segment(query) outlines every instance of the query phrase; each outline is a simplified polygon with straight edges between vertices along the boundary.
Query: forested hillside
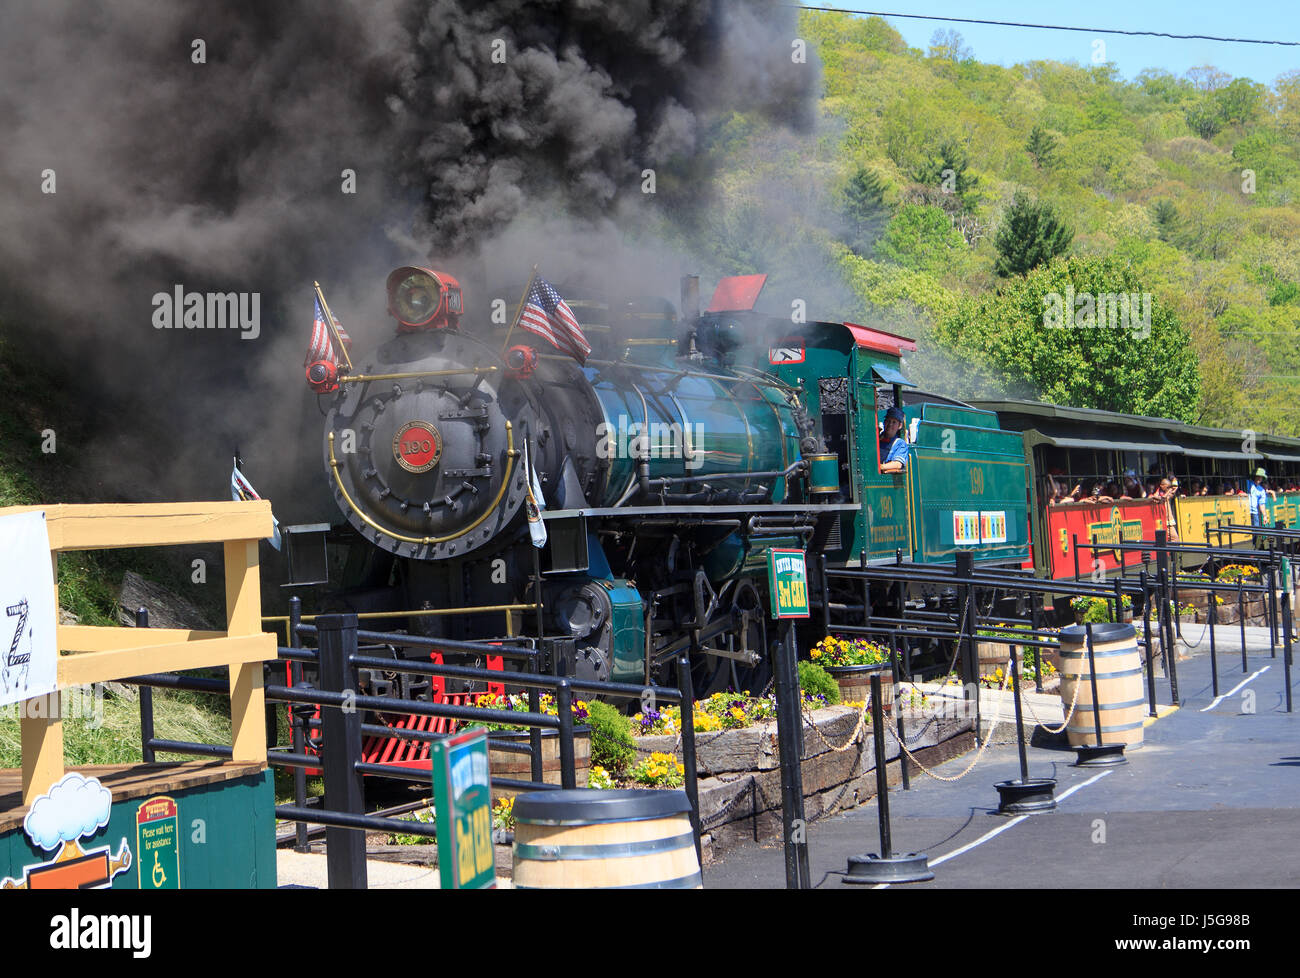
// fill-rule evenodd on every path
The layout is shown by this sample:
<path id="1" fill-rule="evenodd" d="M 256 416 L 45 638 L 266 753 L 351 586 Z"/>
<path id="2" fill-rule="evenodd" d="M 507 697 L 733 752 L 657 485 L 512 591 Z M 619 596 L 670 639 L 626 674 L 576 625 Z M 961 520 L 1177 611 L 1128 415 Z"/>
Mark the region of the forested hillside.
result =
<path id="1" fill-rule="evenodd" d="M 1300 70 L 1262 83 L 1201 66 L 1179 76 L 1152 69 L 1127 82 L 1112 67 L 1031 61 L 1009 68 L 979 63 L 951 31 L 925 51 L 909 48 L 884 20 L 806 12 L 800 31 L 821 58 L 823 130 L 806 140 L 775 134 L 738 115 L 719 125 L 710 148 L 723 157 L 716 208 L 692 230 L 692 246 L 721 257 L 720 272 L 769 271 L 784 296 L 812 286 L 835 295 L 837 313 L 918 336 L 923 348 L 908 366 L 922 383 L 968 396 L 999 393 L 1173 417 L 1206 424 L 1300 434 L 1300 92 Z M 1108 327 L 1121 293 L 1120 328 Z"/>

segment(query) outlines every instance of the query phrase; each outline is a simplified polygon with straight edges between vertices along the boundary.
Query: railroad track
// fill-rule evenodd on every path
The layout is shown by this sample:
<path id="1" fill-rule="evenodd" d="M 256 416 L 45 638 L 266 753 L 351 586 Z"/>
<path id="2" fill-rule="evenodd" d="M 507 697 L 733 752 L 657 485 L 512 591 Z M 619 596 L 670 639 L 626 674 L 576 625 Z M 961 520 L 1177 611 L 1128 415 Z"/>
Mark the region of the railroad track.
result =
<path id="1" fill-rule="evenodd" d="M 428 807 L 433 804 L 432 798 L 405 803 L 395 806 L 366 812 L 367 815 L 382 817 L 397 816 Z M 295 821 L 288 821 L 281 827 L 277 827 L 276 848 L 286 848 L 294 845 L 297 837 Z M 307 830 L 308 841 L 324 837 L 326 827 L 319 825 L 309 825 Z M 317 799 L 308 799 L 309 805 Z"/>

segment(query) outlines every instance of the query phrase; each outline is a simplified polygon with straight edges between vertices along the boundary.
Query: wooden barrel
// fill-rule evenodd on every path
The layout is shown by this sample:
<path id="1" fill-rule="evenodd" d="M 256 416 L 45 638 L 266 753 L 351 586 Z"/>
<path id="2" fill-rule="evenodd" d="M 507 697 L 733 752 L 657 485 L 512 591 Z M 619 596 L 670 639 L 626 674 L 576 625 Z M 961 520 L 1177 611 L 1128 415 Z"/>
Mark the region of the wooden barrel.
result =
<path id="1" fill-rule="evenodd" d="M 1000 642 L 981 642 L 977 640 L 976 645 L 979 664 L 979 672 L 981 676 L 991 676 L 1001 667 L 1005 673 L 1010 659 L 1009 646 Z M 1024 655 L 1024 649 L 1018 649 L 1022 659 Z"/>
<path id="2" fill-rule="evenodd" d="M 882 698 L 886 713 L 891 713 L 895 698 L 892 668 L 887 667 L 882 671 L 880 665 L 826 667 L 826 671 L 836 680 L 840 690 L 841 703 L 862 703 L 870 700 L 871 688 L 870 677 L 873 672 L 880 671 L 881 677 Z"/>
<path id="3" fill-rule="evenodd" d="M 1141 746 L 1148 704 L 1144 689 L 1144 673 L 1134 627 L 1130 624 L 1103 623 L 1092 625 L 1094 657 L 1097 681 L 1097 696 L 1103 744 L 1123 744 L 1134 747 Z M 1061 688 L 1062 705 L 1066 710 L 1075 698 L 1075 685 L 1079 684 L 1076 707 L 1067 729 L 1068 740 L 1071 746 L 1096 744 L 1094 710 L 1085 630 L 1083 626 L 1070 626 L 1060 630 Z"/>
<path id="4" fill-rule="evenodd" d="M 582 789 L 532 792 L 518 796 L 514 806 L 513 884 L 518 888 L 701 888 L 702 882 L 690 817 L 690 804 L 684 791 L 647 789 L 604 790 Z"/>
<path id="5" fill-rule="evenodd" d="M 529 731 L 492 731 L 489 736 L 489 764 L 492 777 L 528 781 L 532 779 L 532 766 L 531 755 L 523 750 L 529 746 Z M 561 769 L 559 753 L 559 731 L 554 729 L 541 730 L 541 739 L 543 766 L 543 783 L 561 784 Z M 590 766 L 590 728 L 576 727 L 574 733 L 575 775 L 577 784 L 585 783 Z M 514 796 L 515 789 L 493 785 L 493 799 Z"/>

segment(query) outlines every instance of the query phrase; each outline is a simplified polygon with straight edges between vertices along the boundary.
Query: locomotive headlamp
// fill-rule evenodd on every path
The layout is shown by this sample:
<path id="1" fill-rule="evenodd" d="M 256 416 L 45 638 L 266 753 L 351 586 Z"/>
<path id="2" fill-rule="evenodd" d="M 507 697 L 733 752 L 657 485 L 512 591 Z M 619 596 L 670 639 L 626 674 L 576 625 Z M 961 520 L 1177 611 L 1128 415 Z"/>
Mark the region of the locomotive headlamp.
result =
<path id="1" fill-rule="evenodd" d="M 392 293 L 392 304 L 394 313 L 403 324 L 411 326 L 418 326 L 426 324 L 438 310 L 441 286 L 431 274 L 417 270 L 402 279 Z"/>
<path id="2" fill-rule="evenodd" d="M 523 345 L 515 345 L 508 350 L 505 357 L 506 366 L 508 375 L 515 378 L 522 378 L 531 376 L 538 363 L 538 356 L 536 350 L 531 347 Z"/>
<path id="3" fill-rule="evenodd" d="M 306 369 L 307 380 L 311 389 L 318 394 L 332 393 L 338 389 L 337 368 L 333 362 L 325 360 L 311 362 Z"/>
<path id="4" fill-rule="evenodd" d="M 389 276 L 387 286 L 389 312 L 401 323 L 401 331 L 425 328 L 446 328 L 455 326 L 462 311 L 462 298 L 459 283 L 452 276 L 425 268 L 406 266 L 396 270 Z"/>

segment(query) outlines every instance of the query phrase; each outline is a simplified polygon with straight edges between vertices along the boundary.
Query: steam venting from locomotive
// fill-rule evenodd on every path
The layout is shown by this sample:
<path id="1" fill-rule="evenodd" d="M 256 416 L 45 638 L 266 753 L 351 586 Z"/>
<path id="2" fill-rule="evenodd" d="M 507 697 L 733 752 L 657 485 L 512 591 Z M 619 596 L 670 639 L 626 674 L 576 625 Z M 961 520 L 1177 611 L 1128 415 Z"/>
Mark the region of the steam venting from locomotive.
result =
<path id="1" fill-rule="evenodd" d="M 517 0 L 372 0 L 350 2 L 117 3 L 88 9 L 72 0 L 0 9 L 0 125 L 7 135 L 0 171 L 11 191 L 0 203 L 0 317 L 35 353 L 77 364 L 73 415 L 98 418 L 78 452 L 84 470 L 107 476 L 96 495 L 202 497 L 220 483 L 234 445 L 257 464 L 264 493 L 288 501 L 303 476 L 283 449 L 298 436 L 304 407 L 298 375 L 313 278 L 329 284 L 337 312 L 383 308 L 376 284 L 388 269 L 425 253 L 464 278 L 467 294 L 487 300 L 484 280 L 506 268 L 527 270 L 540 240 L 585 239 L 592 252 L 662 218 L 708 211 L 709 172 L 694 155 L 703 127 L 723 112 L 747 112 L 799 128 L 811 122 L 818 87 L 817 68 L 791 59 L 796 14 L 773 0 L 660 0 L 644 3 L 530 3 Z M 234 331 L 152 330 L 150 298 L 181 286 L 188 291 L 260 294 L 259 341 L 240 344 Z M 359 344 L 377 342 L 373 323 L 347 322 Z M 639 192 L 647 168 L 659 172 L 659 195 Z M 521 222 L 543 230 L 512 235 Z"/>

